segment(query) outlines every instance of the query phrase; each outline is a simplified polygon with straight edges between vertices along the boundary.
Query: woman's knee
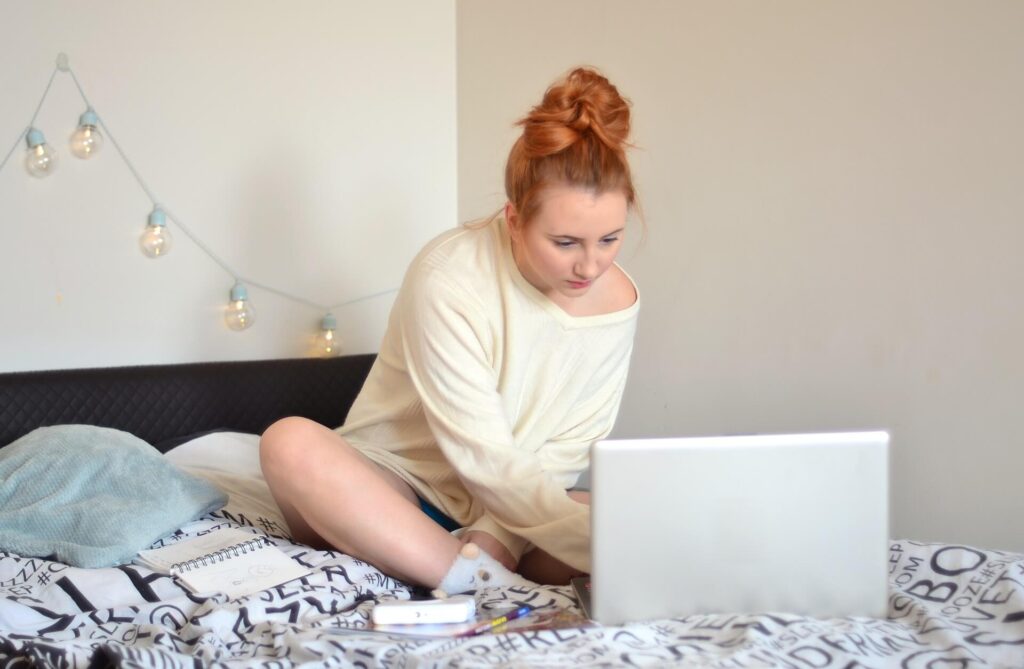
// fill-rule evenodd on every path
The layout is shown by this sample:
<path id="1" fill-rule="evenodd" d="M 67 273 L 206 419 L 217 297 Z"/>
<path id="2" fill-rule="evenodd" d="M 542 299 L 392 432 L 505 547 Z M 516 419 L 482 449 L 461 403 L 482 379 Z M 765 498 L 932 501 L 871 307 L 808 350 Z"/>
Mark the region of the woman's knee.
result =
<path id="1" fill-rule="evenodd" d="M 337 485 L 346 483 L 364 467 L 360 454 L 343 438 L 332 430 L 314 421 L 300 417 L 289 417 L 277 421 L 264 432 L 260 440 L 260 460 L 265 479 L 279 483 L 291 482 L 306 486 L 325 480 Z"/>
<path id="2" fill-rule="evenodd" d="M 259 448 L 261 466 L 265 474 L 269 471 L 278 474 L 290 472 L 305 468 L 304 464 L 308 461 L 309 451 L 317 438 L 322 438 L 323 426 L 308 419 L 296 416 L 292 416 L 278 420 L 266 429 L 261 436 Z"/>

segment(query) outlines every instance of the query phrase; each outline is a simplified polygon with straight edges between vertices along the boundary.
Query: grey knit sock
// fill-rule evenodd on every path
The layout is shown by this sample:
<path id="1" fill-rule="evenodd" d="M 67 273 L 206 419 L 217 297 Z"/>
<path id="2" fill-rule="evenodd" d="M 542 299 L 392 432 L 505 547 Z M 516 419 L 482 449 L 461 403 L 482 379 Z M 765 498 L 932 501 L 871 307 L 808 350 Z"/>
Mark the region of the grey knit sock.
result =
<path id="1" fill-rule="evenodd" d="M 532 586 L 536 584 L 510 571 L 474 543 L 467 543 L 462 547 L 442 581 L 432 593 L 437 599 L 484 587 L 505 586 Z"/>

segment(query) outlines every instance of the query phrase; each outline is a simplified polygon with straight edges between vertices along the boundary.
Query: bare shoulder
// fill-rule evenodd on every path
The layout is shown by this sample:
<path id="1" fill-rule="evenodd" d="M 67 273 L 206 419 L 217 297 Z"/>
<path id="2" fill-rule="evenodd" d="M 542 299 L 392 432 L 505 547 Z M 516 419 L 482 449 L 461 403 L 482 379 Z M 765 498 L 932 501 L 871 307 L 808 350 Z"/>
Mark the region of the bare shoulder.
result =
<path id="1" fill-rule="evenodd" d="M 612 264 L 606 272 L 607 280 L 602 301 L 602 312 L 611 313 L 629 308 L 637 301 L 637 295 L 633 283 L 623 270 L 617 264 Z"/>
<path id="2" fill-rule="evenodd" d="M 559 305 L 571 315 L 576 316 L 593 316 L 613 313 L 627 309 L 637 301 L 637 293 L 631 280 L 617 265 L 612 264 L 595 284 L 593 288 L 580 298 L 576 298 L 567 304 Z"/>

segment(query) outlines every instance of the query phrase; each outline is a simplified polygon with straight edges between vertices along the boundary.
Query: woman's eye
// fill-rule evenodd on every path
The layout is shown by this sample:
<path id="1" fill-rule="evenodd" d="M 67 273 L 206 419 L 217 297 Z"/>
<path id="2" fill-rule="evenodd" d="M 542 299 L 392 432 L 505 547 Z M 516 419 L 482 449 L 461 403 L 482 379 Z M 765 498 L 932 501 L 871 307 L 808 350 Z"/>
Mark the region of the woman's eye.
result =
<path id="1" fill-rule="evenodd" d="M 554 243 L 560 248 L 568 248 L 574 245 L 573 241 L 562 240 L 558 240 Z"/>
<path id="2" fill-rule="evenodd" d="M 618 240 L 618 237 L 609 237 L 611 238 L 606 238 L 602 240 L 602 243 L 607 244 L 611 244 Z"/>

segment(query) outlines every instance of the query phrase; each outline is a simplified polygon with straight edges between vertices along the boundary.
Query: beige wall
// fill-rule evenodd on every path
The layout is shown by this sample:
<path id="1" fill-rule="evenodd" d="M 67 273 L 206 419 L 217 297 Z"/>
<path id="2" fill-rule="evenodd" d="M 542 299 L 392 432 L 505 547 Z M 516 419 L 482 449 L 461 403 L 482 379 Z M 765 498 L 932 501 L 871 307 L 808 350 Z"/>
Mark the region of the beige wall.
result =
<path id="1" fill-rule="evenodd" d="M 235 271 L 254 280 L 325 306 L 398 287 L 407 264 L 426 240 L 452 226 L 456 218 L 455 28 L 453 0 L 390 0 L 386 4 L 345 0 L 305 0 L 295 5 L 269 0 L 99 0 L 87 3 L 42 0 L 0 3 L 0 134 L 0 160 L 29 121 L 61 51 L 66 52 L 89 98 L 154 194 Z M 58 75 L 37 123 L 60 154 L 60 169 L 45 180 L 31 179 L 22 167 L 22 145 L 0 174 L 0 371 L 171 362 L 307 356 L 323 312 L 257 289 L 249 290 L 258 315 L 254 327 L 239 334 L 226 329 L 221 315 L 233 280 L 171 224 L 176 247 L 162 260 L 145 259 L 136 245 L 151 205 L 110 144 L 88 163 L 71 157 L 66 143 L 84 106 L 69 75 Z M 346 353 L 376 351 L 394 294 L 335 310 Z"/>
<path id="2" fill-rule="evenodd" d="M 615 434 L 633 436 L 886 428 L 892 431 L 893 536 L 1024 550 L 1024 495 L 1020 494 L 1024 459 L 1024 261 L 1024 132 L 1024 2 L 677 2 L 584 0 L 496 2 L 462 0 L 457 4 L 459 216 L 466 219 L 486 213 L 502 204 L 502 166 L 514 134 L 511 126 L 556 75 L 581 62 L 600 66 L 634 102 L 636 144 L 633 161 L 649 228 L 648 243 L 622 260 L 641 286 L 643 308 L 632 375 Z"/>

